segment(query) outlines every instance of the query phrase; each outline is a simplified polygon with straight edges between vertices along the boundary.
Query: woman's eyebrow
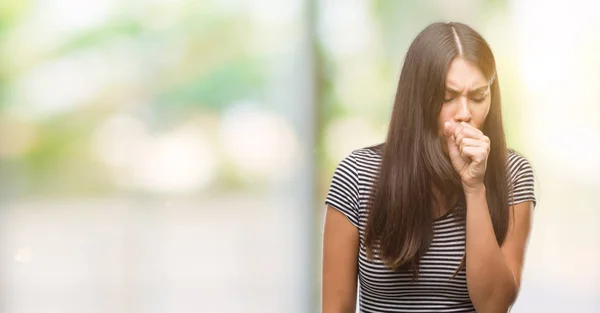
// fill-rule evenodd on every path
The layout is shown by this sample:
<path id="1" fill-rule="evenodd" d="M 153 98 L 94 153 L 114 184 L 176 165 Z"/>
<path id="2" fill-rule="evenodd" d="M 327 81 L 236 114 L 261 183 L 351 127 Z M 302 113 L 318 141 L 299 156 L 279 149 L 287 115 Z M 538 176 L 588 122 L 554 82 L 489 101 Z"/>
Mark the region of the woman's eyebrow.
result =
<path id="1" fill-rule="evenodd" d="M 469 95 L 471 95 L 486 92 L 489 87 L 490 86 L 486 85 L 484 86 L 478 87 L 468 92 Z M 449 92 L 457 94 L 460 94 L 462 91 L 457 90 L 451 87 L 447 86 L 446 89 Z"/>

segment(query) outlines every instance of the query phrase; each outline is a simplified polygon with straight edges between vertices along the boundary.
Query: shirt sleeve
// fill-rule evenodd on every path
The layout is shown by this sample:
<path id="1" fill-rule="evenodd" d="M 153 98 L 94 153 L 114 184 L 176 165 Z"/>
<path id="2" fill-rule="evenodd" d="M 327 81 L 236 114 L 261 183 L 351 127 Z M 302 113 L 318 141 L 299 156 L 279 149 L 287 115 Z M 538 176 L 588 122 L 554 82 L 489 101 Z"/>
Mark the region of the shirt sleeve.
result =
<path id="1" fill-rule="evenodd" d="M 535 181 L 534 172 L 528 160 L 522 156 L 515 153 L 509 160 L 510 185 L 509 186 L 509 206 L 529 201 L 531 201 L 535 207 L 537 202 L 535 192 Z"/>
<path id="2" fill-rule="evenodd" d="M 354 226 L 358 227 L 359 223 L 359 186 L 356 160 L 354 155 L 350 154 L 341 161 L 336 168 L 324 203 L 343 213 L 346 217 Z"/>

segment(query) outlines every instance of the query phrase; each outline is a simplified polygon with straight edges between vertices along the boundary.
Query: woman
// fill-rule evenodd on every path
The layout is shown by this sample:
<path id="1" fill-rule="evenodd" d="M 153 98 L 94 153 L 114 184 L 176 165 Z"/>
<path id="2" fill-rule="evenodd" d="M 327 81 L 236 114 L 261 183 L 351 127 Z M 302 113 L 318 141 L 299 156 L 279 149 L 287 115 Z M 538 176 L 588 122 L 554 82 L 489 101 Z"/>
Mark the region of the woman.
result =
<path id="1" fill-rule="evenodd" d="M 359 312 L 507 312 L 518 294 L 525 251 L 535 202 L 533 172 L 527 160 L 506 147 L 501 115 L 499 83 L 493 55 L 487 43 L 478 33 L 466 25 L 458 23 L 436 23 L 427 27 L 415 38 L 406 55 L 399 81 L 386 141 L 381 145 L 355 150 L 340 163 L 336 170 L 326 199 L 327 209 L 324 232 L 322 310 L 326 313 L 355 312 L 359 287 Z"/>

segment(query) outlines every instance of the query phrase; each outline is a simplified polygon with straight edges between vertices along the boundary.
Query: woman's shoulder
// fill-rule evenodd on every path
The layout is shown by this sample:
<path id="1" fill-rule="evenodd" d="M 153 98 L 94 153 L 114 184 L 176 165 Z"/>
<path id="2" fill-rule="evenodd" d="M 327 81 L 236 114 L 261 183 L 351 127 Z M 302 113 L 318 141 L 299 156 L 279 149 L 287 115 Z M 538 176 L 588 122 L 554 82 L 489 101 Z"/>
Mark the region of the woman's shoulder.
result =
<path id="1" fill-rule="evenodd" d="M 382 154 L 383 144 L 354 149 L 346 155 L 338 164 L 338 170 L 343 170 L 347 172 L 351 172 L 355 175 L 368 174 L 376 174 L 380 167 L 382 160 Z"/>
<path id="2" fill-rule="evenodd" d="M 535 207 L 537 202 L 535 192 L 535 176 L 533 168 L 527 158 L 522 154 L 517 152 L 513 149 L 508 150 L 507 162 L 509 185 L 509 193 L 512 195 L 509 201 L 509 205 L 516 204 L 527 201 L 531 201 Z"/>
<path id="3" fill-rule="evenodd" d="M 382 158 L 383 144 L 379 144 L 377 145 L 369 146 L 353 150 L 347 158 L 353 158 L 355 163 L 358 168 L 366 166 L 368 167 L 377 165 L 378 166 L 381 162 Z"/>
<path id="4" fill-rule="evenodd" d="M 352 154 L 362 157 L 368 157 L 381 158 L 381 157 L 383 150 L 383 144 L 378 144 L 376 145 L 375 145 L 359 148 L 352 151 Z"/>
<path id="5" fill-rule="evenodd" d="M 516 176 L 529 175 L 533 176 L 533 168 L 530 163 L 527 157 L 521 153 L 509 148 L 507 155 L 507 171 L 509 175 L 509 179 L 512 181 L 518 177 Z"/>
<path id="6" fill-rule="evenodd" d="M 507 167 L 511 170 L 520 168 L 524 166 L 529 166 L 529 160 L 521 153 L 515 150 L 516 149 L 509 148 L 507 151 Z"/>

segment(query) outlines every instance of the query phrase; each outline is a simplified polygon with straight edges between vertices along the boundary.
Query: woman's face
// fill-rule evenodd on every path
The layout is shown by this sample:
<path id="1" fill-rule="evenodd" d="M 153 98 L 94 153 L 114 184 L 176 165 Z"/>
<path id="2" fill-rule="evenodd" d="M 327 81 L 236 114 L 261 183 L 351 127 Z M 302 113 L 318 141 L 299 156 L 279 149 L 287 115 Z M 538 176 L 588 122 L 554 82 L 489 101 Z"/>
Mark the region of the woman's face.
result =
<path id="1" fill-rule="evenodd" d="M 437 125 L 438 133 L 442 140 L 442 147 L 446 153 L 447 146 L 445 142 L 444 129 L 444 123 L 447 121 L 454 123 L 465 122 L 477 128 L 481 129 L 484 123 L 490 108 L 491 99 L 490 88 L 488 81 L 480 70 L 476 66 L 460 57 L 457 57 L 451 62 L 446 79 L 446 88 L 444 102 L 439 116 Z"/>

